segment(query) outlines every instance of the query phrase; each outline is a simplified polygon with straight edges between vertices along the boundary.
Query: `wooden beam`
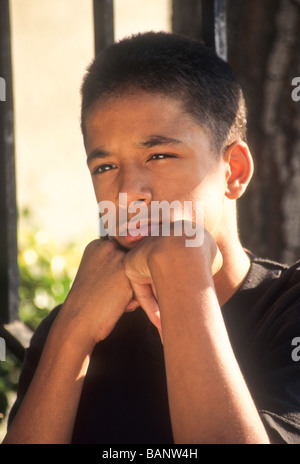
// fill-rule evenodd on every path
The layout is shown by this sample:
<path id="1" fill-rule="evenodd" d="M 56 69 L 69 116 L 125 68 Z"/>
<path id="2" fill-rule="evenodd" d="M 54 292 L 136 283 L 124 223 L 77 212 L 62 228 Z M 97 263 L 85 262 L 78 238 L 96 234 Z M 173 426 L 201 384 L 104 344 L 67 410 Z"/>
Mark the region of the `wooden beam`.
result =
<path id="1" fill-rule="evenodd" d="M 5 87 L 2 87 L 2 97 L 0 103 L 0 323 L 8 323 L 18 318 L 18 309 L 19 303 L 18 294 L 19 278 L 17 258 L 17 218 L 16 195 L 15 168 L 14 131 L 14 122 L 11 57 L 10 19 L 9 8 L 9 0 L 1 0 L 0 28 L 0 75 L 5 83 Z M 3 88 L 5 92 L 3 95 Z"/>
<path id="2" fill-rule="evenodd" d="M 227 60 L 227 16 L 226 12 L 227 0 L 202 0 L 202 37 L 206 45 L 214 49 L 219 56 L 225 60 Z"/>
<path id="3" fill-rule="evenodd" d="M 214 18 L 215 16 L 214 24 L 215 46 L 216 53 L 227 62 L 227 13 L 226 9 L 227 5 L 227 0 L 214 0 Z"/>
<path id="4" fill-rule="evenodd" d="M 172 0 L 172 30 L 177 33 L 201 40 L 208 46 L 214 49 L 219 56 L 227 61 L 227 0 Z"/>
<path id="5" fill-rule="evenodd" d="M 93 0 L 94 24 L 94 42 L 95 54 L 99 53 L 102 49 L 114 42 L 114 4 L 113 0 Z"/>

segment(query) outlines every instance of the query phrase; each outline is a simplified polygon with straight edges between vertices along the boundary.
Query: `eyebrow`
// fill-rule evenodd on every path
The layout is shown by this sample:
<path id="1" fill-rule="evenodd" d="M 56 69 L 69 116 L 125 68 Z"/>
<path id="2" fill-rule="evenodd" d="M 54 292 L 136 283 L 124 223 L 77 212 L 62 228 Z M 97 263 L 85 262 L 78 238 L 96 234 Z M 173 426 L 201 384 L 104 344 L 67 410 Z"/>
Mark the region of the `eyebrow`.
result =
<path id="1" fill-rule="evenodd" d="M 183 142 L 177 139 L 170 137 L 163 136 L 159 135 L 152 135 L 144 141 L 137 144 L 138 147 L 147 148 L 151 148 L 160 145 L 171 145 L 182 144 Z"/>
<path id="2" fill-rule="evenodd" d="M 158 135 L 152 135 L 143 141 L 136 144 L 137 147 L 144 148 L 152 148 L 156 146 L 163 145 L 171 145 L 182 144 L 183 142 L 175 138 Z M 103 159 L 107 158 L 111 156 L 109 152 L 104 149 L 100 147 L 95 149 L 87 155 L 87 164 L 89 164 L 95 159 Z"/>
<path id="3" fill-rule="evenodd" d="M 97 148 L 87 155 L 87 164 L 89 164 L 95 159 L 102 159 L 107 158 L 111 156 L 110 153 L 105 150 L 101 148 Z"/>

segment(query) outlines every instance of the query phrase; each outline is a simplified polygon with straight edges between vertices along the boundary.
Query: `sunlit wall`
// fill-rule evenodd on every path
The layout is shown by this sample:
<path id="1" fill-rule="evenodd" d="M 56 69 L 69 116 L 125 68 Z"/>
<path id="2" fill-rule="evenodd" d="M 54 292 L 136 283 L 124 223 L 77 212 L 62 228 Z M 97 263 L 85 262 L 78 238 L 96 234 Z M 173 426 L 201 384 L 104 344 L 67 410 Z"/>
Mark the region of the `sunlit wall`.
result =
<path id="1" fill-rule="evenodd" d="M 80 105 L 79 90 L 83 73 L 93 55 L 93 21 L 92 0 L 11 0 L 13 71 L 15 111 L 15 132 L 18 206 L 20 211 L 25 207 L 31 211 L 33 222 L 61 242 L 72 240 L 89 240 L 95 238 L 98 232 L 97 208 L 89 175 L 85 162 L 85 156 L 79 126 L 79 111 Z M 141 31 L 150 30 L 170 30 L 170 0 L 115 0 L 115 35 L 116 39 Z"/>

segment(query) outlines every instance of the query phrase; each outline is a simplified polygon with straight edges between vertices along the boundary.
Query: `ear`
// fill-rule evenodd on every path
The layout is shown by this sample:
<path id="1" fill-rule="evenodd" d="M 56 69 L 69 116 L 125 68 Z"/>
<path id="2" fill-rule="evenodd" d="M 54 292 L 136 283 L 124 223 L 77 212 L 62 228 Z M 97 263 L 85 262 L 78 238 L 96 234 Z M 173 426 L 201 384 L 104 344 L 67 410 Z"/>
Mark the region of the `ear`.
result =
<path id="1" fill-rule="evenodd" d="M 226 150 L 224 156 L 228 166 L 227 175 L 227 186 L 225 194 L 228 199 L 237 199 L 243 195 L 252 177 L 254 169 L 253 160 L 249 149 L 246 143 L 239 141 L 230 145 Z"/>

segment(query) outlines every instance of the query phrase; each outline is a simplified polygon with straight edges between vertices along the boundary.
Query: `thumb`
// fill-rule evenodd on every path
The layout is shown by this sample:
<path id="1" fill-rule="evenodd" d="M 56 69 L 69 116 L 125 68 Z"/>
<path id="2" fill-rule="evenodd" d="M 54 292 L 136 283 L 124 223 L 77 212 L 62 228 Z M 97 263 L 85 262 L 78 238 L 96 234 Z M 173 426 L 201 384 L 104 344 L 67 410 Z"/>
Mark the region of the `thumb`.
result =
<path id="1" fill-rule="evenodd" d="M 126 308 L 125 311 L 125 312 L 129 312 L 133 311 L 141 305 L 139 303 L 134 297 L 129 303 Z"/>
<path id="2" fill-rule="evenodd" d="M 143 309 L 147 315 L 149 319 L 157 329 L 159 333 L 162 342 L 163 344 L 160 310 L 156 299 L 153 293 L 151 284 L 139 284 L 131 282 L 132 287 L 134 292 L 135 298 Z"/>

